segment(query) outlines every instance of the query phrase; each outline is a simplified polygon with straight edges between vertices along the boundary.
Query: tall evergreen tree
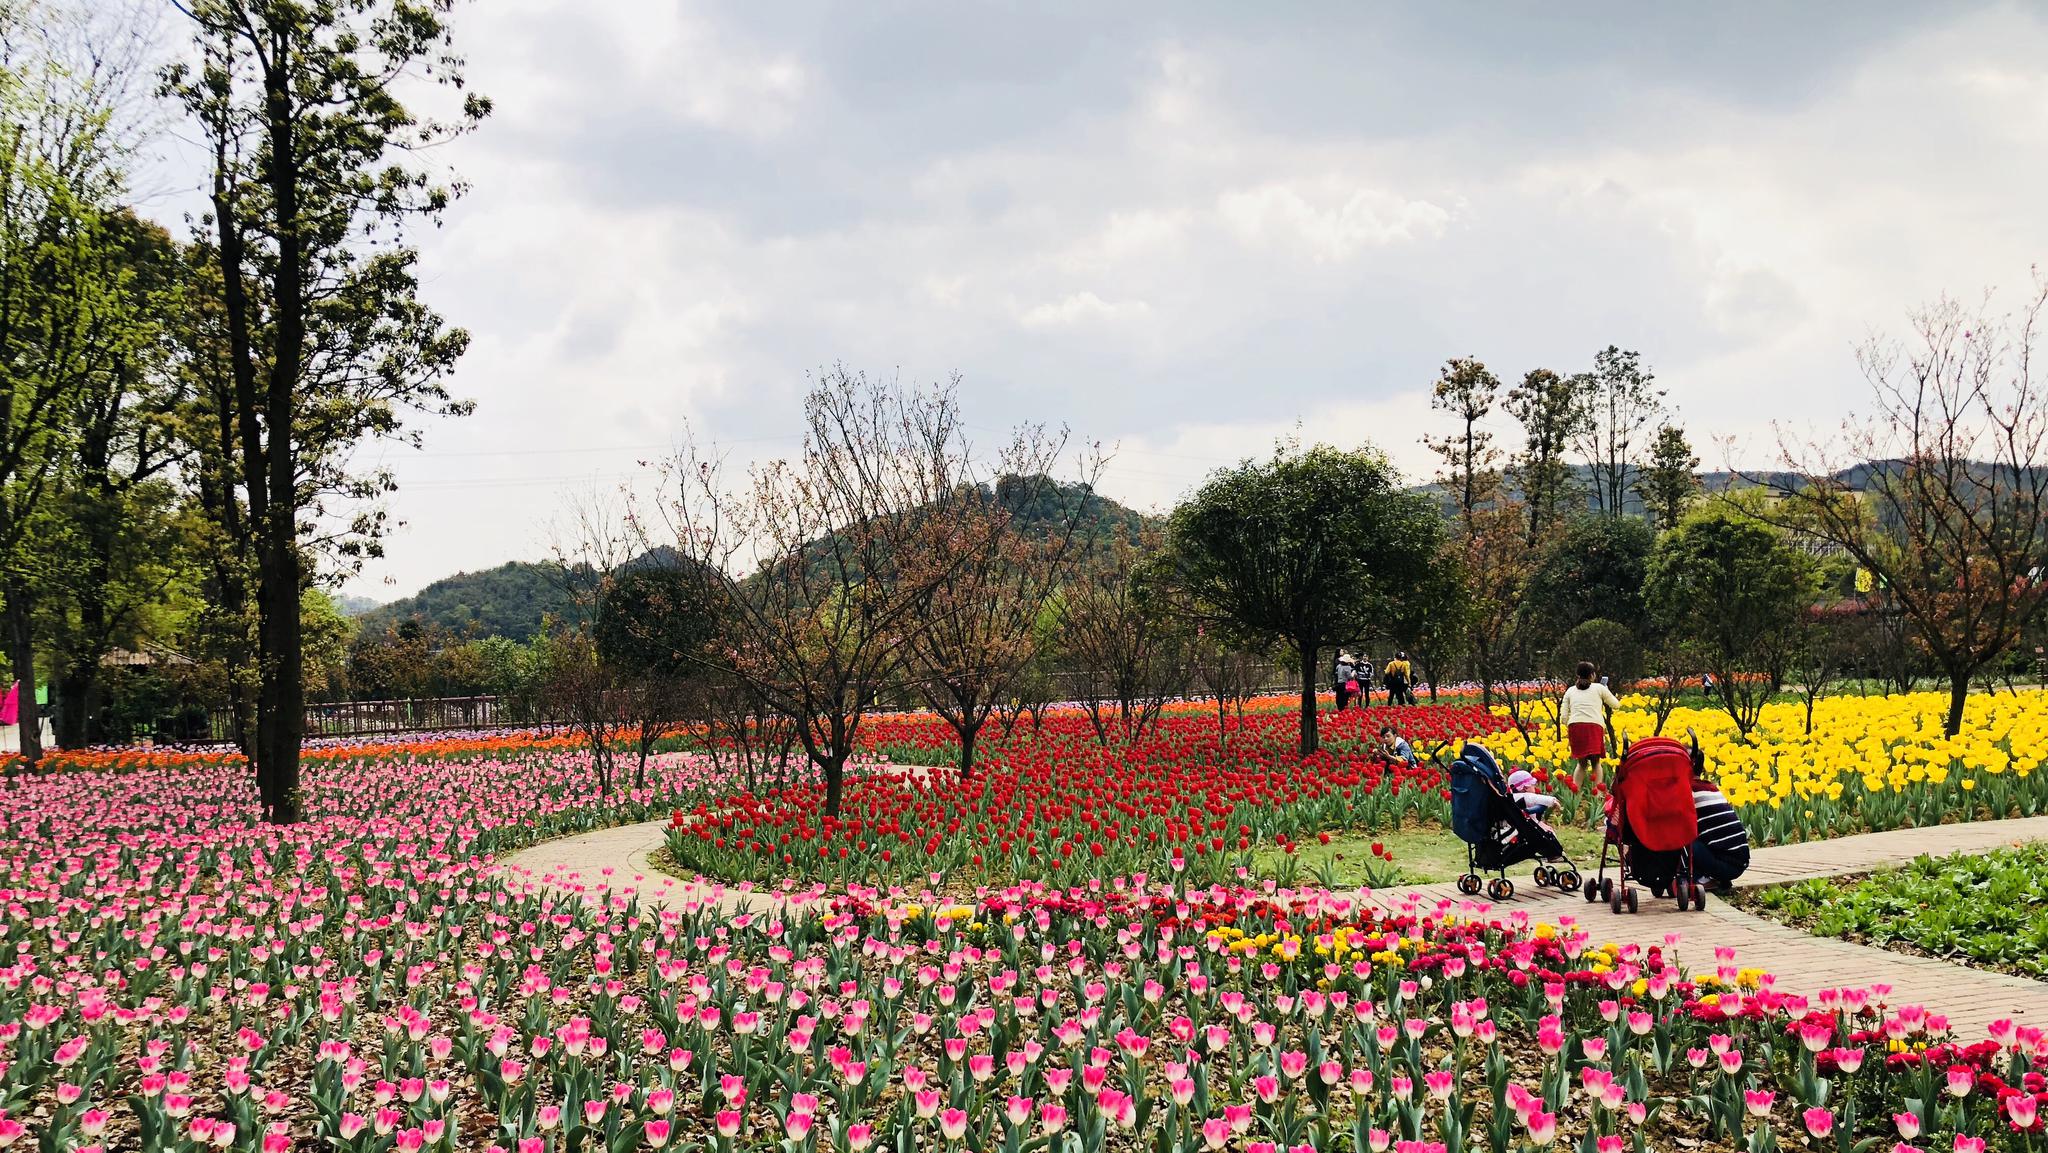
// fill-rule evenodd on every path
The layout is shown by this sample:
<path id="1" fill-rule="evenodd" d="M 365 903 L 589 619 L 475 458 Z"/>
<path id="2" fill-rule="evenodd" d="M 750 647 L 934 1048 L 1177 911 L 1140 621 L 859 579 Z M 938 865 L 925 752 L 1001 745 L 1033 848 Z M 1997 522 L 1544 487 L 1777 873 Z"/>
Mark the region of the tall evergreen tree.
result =
<path id="1" fill-rule="evenodd" d="M 349 448 L 365 438 L 402 436 L 405 413 L 464 413 L 442 383 L 468 342 L 420 300 L 415 252 L 402 242 L 408 222 L 437 217 L 454 195 L 413 158 L 416 150 L 468 129 L 489 112 L 488 100 L 468 94 L 451 122 L 424 120 L 408 108 L 403 95 L 423 74 L 459 89 L 463 62 L 448 50 L 447 0 L 196 0 L 187 5 L 199 64 L 172 68 L 166 80 L 195 122 L 212 158 L 208 243 L 220 268 L 226 410 L 232 414 L 234 533 L 248 538 L 257 639 L 255 764 L 267 819 L 295 822 L 303 714 L 301 598 L 315 574 L 312 529 L 330 498 L 355 505 L 357 513 L 322 540 L 344 564 L 374 553 L 383 519 L 373 500 L 391 487 L 388 475 L 351 473 Z"/>
<path id="2" fill-rule="evenodd" d="M 1700 486 L 1697 471 L 1699 463 L 1682 428 L 1669 423 L 1660 426 L 1652 444 L 1648 465 L 1640 472 L 1634 487 L 1656 527 L 1663 532 L 1677 527 L 1688 503 Z"/>

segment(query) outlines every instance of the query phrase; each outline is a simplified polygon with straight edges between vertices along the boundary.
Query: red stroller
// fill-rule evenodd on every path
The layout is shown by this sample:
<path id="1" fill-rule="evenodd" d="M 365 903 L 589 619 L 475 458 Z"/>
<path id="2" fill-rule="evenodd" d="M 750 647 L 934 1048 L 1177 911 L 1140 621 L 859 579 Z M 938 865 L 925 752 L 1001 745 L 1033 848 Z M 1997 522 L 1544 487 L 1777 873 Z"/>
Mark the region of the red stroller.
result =
<path id="1" fill-rule="evenodd" d="M 1631 882 L 1648 882 L 1654 896 L 1664 896 L 1667 886 L 1680 911 L 1705 908 L 1706 890 L 1695 882 L 1690 851 L 1699 831 L 1691 783 L 1698 750 L 1669 737 L 1651 737 L 1635 742 L 1624 750 L 1610 789 L 1617 809 L 1607 828 L 1598 879 L 1586 881 L 1583 893 L 1588 902 L 1604 900 L 1614 913 L 1638 911 L 1638 895 Z M 1605 875 L 1611 850 L 1619 873 L 1618 883 Z"/>

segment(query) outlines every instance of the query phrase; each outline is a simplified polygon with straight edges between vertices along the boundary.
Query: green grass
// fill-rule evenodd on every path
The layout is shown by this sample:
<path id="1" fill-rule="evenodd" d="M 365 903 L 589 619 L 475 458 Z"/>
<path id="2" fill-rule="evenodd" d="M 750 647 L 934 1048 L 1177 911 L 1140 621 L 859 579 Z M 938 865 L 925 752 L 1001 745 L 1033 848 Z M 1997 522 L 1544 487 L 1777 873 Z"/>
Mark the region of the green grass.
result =
<path id="1" fill-rule="evenodd" d="M 1332 832 L 1327 846 L 1307 836 L 1290 857 L 1298 862 L 1298 879 L 1305 883 L 1319 878 L 1326 863 L 1340 886 L 1387 885 L 1387 863 L 1372 856 L 1371 846 L 1377 842 L 1392 854 L 1397 883 L 1418 884 L 1453 880 L 1466 870 L 1466 846 L 1450 830 L 1433 825 L 1408 827 L 1396 832 L 1374 834 Z M 1601 834 L 1587 828 L 1558 822 L 1552 826 L 1582 873 L 1591 873 L 1599 864 Z M 1288 867 L 1290 855 L 1275 846 L 1255 854 L 1255 871 L 1262 876 L 1281 876 Z M 1525 883 L 1533 861 L 1509 868 L 1509 876 L 1519 884 Z"/>
<path id="2" fill-rule="evenodd" d="M 1877 873 L 1849 885 L 1839 880 L 1810 881 L 1758 890 L 1745 895 L 1740 903 L 1753 911 L 1804 929 L 1815 935 L 1841 938 L 1900 951 L 1921 954 L 2037 979 L 2048 979 L 2048 843 L 1939 858 L 1921 857 L 1903 868 Z"/>

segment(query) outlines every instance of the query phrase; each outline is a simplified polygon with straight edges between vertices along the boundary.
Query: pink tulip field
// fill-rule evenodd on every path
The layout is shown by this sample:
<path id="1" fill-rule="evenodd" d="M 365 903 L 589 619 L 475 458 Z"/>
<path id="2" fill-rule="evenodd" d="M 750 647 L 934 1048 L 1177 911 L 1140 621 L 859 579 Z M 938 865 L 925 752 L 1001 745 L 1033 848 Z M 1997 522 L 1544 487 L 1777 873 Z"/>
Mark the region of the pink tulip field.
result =
<path id="1" fill-rule="evenodd" d="M 2048 1036 L 2006 1021 L 1979 1038 L 1952 1036 L 1938 1006 L 1894 1004 L 1882 986 L 1793 998 L 1727 957 L 1687 955 L 1683 941 L 1607 942 L 1576 922 L 1427 904 L 1390 917 L 1354 895 L 1192 883 L 1176 870 L 941 897 L 911 889 L 840 888 L 802 909 L 654 903 L 619 888 L 587 900 L 493 864 L 533 841 L 667 814 L 731 792 L 709 765 L 684 758 L 650 768 L 647 787 L 600 796 L 586 757 L 559 747 L 326 758 L 307 765 L 304 824 L 264 826 L 246 768 L 224 761 L 25 777 L 0 788 L 0 1147 L 71 1150 L 615 1153 L 638 1149 L 1042 1153 L 1221 1150 L 1747 1150 L 2046 1150 Z"/>

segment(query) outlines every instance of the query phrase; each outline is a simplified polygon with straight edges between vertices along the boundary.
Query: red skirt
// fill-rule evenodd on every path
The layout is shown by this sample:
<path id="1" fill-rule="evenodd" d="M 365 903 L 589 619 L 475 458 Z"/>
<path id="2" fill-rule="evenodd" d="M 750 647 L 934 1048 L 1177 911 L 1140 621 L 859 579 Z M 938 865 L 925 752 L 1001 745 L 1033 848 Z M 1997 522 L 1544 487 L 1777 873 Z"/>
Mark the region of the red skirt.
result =
<path id="1" fill-rule="evenodd" d="M 1606 756 L 1606 735 L 1604 726 L 1589 721 L 1570 724 L 1567 730 L 1571 755 L 1575 760 Z"/>

